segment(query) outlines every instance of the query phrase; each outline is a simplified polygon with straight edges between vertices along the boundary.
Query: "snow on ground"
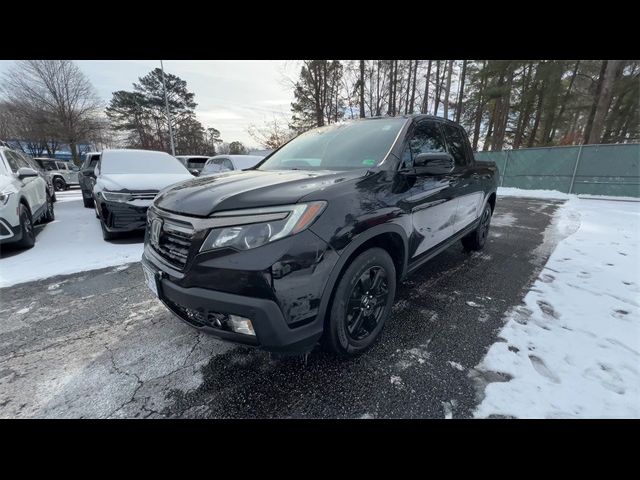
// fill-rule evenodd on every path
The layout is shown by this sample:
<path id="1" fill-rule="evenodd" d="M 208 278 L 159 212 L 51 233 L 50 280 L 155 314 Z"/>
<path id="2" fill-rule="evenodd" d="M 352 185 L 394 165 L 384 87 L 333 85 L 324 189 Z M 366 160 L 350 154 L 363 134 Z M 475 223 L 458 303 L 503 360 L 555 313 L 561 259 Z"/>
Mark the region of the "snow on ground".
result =
<path id="1" fill-rule="evenodd" d="M 31 250 L 17 251 L 4 251 L 0 260 L 0 288 L 29 281 L 116 265 L 140 261 L 143 250 L 141 237 L 126 238 L 112 242 L 107 242 L 103 240 L 100 226 L 93 209 L 84 208 L 80 190 L 70 190 L 56 193 L 55 214 L 57 220 L 41 227 L 36 239 L 36 244 Z"/>
<path id="2" fill-rule="evenodd" d="M 573 198 L 612 200 L 636 201 L 640 202 L 640 198 L 634 197 L 606 196 L 598 195 L 582 194 L 578 195 L 574 194 L 570 194 L 554 190 L 530 189 L 532 190 L 510 187 L 499 187 L 497 192 L 498 196 L 512 196 L 528 198 L 550 199 L 565 200 Z"/>
<path id="3" fill-rule="evenodd" d="M 486 372 L 499 372 L 506 374 L 508 381 L 488 383 L 484 392 L 484 398 L 475 412 L 475 417 L 510 416 L 522 418 L 601 418 L 640 417 L 640 203 L 585 199 L 572 196 L 559 210 L 548 235 L 569 234 L 558 245 L 521 305 L 507 314 L 506 323 L 499 335 L 499 341 L 491 347 L 477 369 Z"/>

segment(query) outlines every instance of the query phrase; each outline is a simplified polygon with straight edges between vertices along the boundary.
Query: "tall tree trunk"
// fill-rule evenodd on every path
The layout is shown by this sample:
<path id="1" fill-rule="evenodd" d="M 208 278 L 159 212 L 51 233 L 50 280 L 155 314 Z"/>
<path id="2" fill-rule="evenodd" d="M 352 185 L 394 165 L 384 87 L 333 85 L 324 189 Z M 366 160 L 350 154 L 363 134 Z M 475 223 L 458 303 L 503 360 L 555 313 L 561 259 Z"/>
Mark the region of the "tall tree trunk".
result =
<path id="1" fill-rule="evenodd" d="M 393 115 L 393 97 L 394 91 L 393 87 L 394 79 L 394 61 L 390 59 L 389 68 L 389 92 L 388 111 L 388 115 Z"/>
<path id="2" fill-rule="evenodd" d="M 563 117 L 568 101 L 580 64 L 580 60 L 578 60 L 575 65 L 572 74 L 567 90 L 564 96 L 561 105 L 560 110 L 553 123 L 550 135 L 548 139 L 548 143 L 552 143 L 556 133 L 557 127 L 562 121 Z"/>
<path id="3" fill-rule="evenodd" d="M 414 63 L 413 84 L 412 82 L 411 97 L 410 104 L 409 113 L 412 114 L 414 113 L 414 109 L 416 92 L 416 85 L 418 66 L 418 60 L 415 60 Z"/>
<path id="4" fill-rule="evenodd" d="M 364 92 L 365 80 L 365 67 L 364 60 L 360 60 L 360 118 L 365 118 L 365 109 L 364 100 L 365 96 Z"/>
<path id="5" fill-rule="evenodd" d="M 404 107 L 404 113 L 407 114 L 409 110 L 410 89 L 411 89 L 412 67 L 412 62 L 413 61 L 409 60 L 409 65 L 407 83 L 406 95 L 406 99 Z"/>
<path id="6" fill-rule="evenodd" d="M 597 104 L 597 106 L 592 125 L 588 138 L 588 143 L 592 144 L 601 142 L 605 120 L 611 103 L 614 83 L 617 72 L 623 65 L 622 60 L 609 60 L 605 72 L 601 90 Z"/>
<path id="7" fill-rule="evenodd" d="M 523 77 L 523 83 L 522 87 L 520 111 L 513 145 L 512 149 L 518 149 L 523 139 L 526 128 L 529 123 L 532 103 L 532 96 L 530 92 L 530 85 L 533 68 L 533 62 L 529 62 L 528 68 L 526 73 Z"/>
<path id="8" fill-rule="evenodd" d="M 81 162 L 80 162 L 78 154 L 77 147 L 75 140 L 70 140 L 69 143 L 70 150 L 71 152 L 72 160 L 76 166 L 80 166 Z"/>
<path id="9" fill-rule="evenodd" d="M 485 87 L 487 82 L 487 77 L 483 76 L 481 80 L 480 89 L 478 95 L 478 102 L 476 107 L 475 118 L 474 132 L 473 141 L 473 150 L 477 151 L 478 144 L 480 135 L 481 123 L 483 114 L 484 104 Z M 486 62 L 484 59 L 483 62 L 482 71 L 486 66 Z"/>
<path id="10" fill-rule="evenodd" d="M 425 84 L 425 88 L 422 107 L 422 113 L 428 113 L 428 101 L 429 85 L 431 73 L 432 60 L 428 60 L 428 65 Z"/>
<path id="11" fill-rule="evenodd" d="M 459 123 L 461 118 L 463 101 L 464 93 L 464 88 L 466 72 L 467 60 L 463 60 L 462 70 L 461 73 L 460 86 L 458 96 L 457 108 L 456 113 L 455 119 L 456 123 Z"/>
<path id="12" fill-rule="evenodd" d="M 604 80 L 605 72 L 607 68 L 608 61 L 604 60 L 601 65 L 597 85 L 593 99 L 590 113 L 587 119 L 587 122 L 584 131 L 583 143 L 589 143 L 590 134 L 592 129 L 593 122 L 597 108 L 598 103 L 602 86 Z"/>
<path id="13" fill-rule="evenodd" d="M 445 90 L 444 109 L 444 117 L 448 119 L 449 99 L 450 99 L 451 81 L 452 77 L 453 65 L 454 60 L 451 60 L 448 62 L 447 79 Z"/>
<path id="14" fill-rule="evenodd" d="M 393 114 L 396 115 L 398 111 L 397 104 L 397 92 L 398 70 L 398 60 L 395 60 L 394 70 L 393 91 Z"/>
<path id="15" fill-rule="evenodd" d="M 440 60 L 436 60 L 436 79 L 435 92 L 434 107 L 434 111 L 433 115 L 437 117 L 438 108 L 440 100 Z"/>
<path id="16" fill-rule="evenodd" d="M 539 87 L 537 92 L 538 96 L 538 100 L 536 108 L 536 113 L 533 127 L 531 132 L 527 143 L 527 147 L 530 148 L 534 146 L 537 132 L 540 123 L 542 112 L 542 108 L 544 96 L 544 90 L 545 84 L 544 80 Z"/>
<path id="17" fill-rule="evenodd" d="M 380 59 L 377 63 L 376 80 L 376 95 L 377 93 L 376 102 L 376 116 L 380 116 L 382 113 L 381 109 L 382 107 L 382 101 L 380 88 L 381 72 L 382 61 Z"/>

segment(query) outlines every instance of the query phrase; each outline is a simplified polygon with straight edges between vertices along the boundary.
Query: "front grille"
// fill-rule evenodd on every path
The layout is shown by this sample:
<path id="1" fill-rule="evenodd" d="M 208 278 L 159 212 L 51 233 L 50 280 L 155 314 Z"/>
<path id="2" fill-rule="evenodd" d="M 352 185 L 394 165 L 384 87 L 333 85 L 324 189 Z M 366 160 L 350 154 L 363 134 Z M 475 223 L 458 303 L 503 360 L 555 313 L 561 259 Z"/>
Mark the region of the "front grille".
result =
<path id="1" fill-rule="evenodd" d="M 229 325 L 229 315 L 217 312 L 209 311 L 202 309 L 193 309 L 179 305 L 167 299 L 167 303 L 174 311 L 177 314 L 187 322 L 197 327 L 201 327 L 205 326 L 225 331 L 232 331 Z"/>
<path id="2" fill-rule="evenodd" d="M 134 200 L 153 200 L 156 196 L 158 192 L 156 191 L 150 191 L 148 192 L 139 192 L 131 193 L 131 199 Z"/>
<path id="3" fill-rule="evenodd" d="M 187 262 L 192 240 L 192 235 L 187 233 L 169 229 L 171 228 L 164 224 L 160 232 L 157 245 L 153 245 L 162 258 L 175 267 L 183 269 Z"/>

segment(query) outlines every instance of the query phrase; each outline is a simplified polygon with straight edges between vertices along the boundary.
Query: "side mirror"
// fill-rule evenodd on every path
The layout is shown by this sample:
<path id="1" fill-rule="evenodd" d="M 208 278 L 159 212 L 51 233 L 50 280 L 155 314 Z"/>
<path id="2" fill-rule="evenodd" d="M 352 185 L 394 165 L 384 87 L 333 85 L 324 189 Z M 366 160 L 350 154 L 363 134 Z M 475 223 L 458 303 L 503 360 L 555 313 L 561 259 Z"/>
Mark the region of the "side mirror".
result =
<path id="1" fill-rule="evenodd" d="M 37 177 L 38 175 L 37 171 L 31 168 L 26 167 L 22 167 L 18 169 L 17 174 L 18 178 L 22 179 L 30 177 Z"/>
<path id="2" fill-rule="evenodd" d="M 190 173 L 194 176 L 198 176 L 199 174 L 198 170 L 196 169 L 188 168 L 190 169 L 188 169 Z"/>
<path id="3" fill-rule="evenodd" d="M 422 153 L 416 156 L 414 160 L 414 170 L 416 174 L 423 175 L 437 175 L 446 174 L 452 172 L 455 166 L 454 158 L 449 153 L 441 152 L 437 152 L 435 153 Z"/>
<path id="4" fill-rule="evenodd" d="M 97 178 L 98 177 L 100 172 L 99 167 L 97 164 L 94 169 L 94 176 Z"/>

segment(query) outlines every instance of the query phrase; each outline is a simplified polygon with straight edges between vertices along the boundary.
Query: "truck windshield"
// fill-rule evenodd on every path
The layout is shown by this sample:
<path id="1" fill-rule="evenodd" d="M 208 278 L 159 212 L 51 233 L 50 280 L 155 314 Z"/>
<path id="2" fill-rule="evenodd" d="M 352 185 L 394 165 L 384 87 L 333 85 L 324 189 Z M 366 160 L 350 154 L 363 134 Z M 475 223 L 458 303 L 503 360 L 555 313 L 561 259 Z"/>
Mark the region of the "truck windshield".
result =
<path id="1" fill-rule="evenodd" d="M 297 137 L 274 154 L 258 167 L 259 170 L 286 170 L 290 169 L 313 170 L 348 170 L 368 168 L 377 165 L 388 153 L 406 120 L 402 118 L 383 118 L 335 124 L 311 130 Z"/>

